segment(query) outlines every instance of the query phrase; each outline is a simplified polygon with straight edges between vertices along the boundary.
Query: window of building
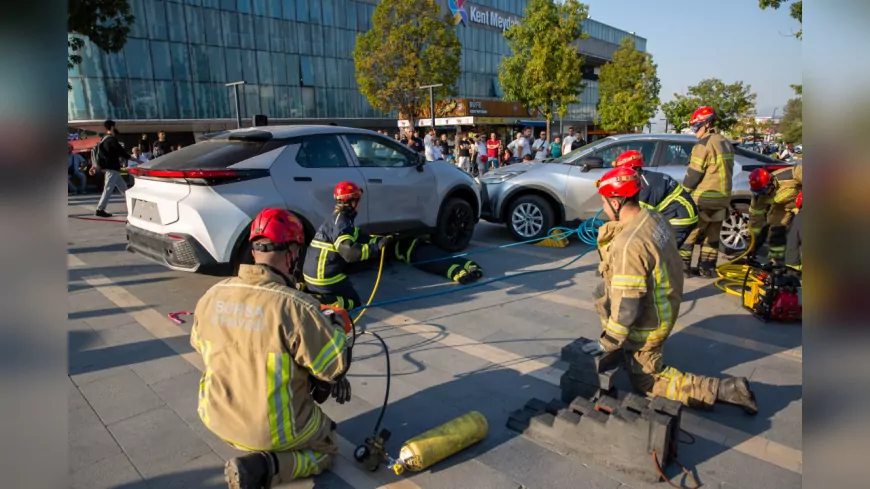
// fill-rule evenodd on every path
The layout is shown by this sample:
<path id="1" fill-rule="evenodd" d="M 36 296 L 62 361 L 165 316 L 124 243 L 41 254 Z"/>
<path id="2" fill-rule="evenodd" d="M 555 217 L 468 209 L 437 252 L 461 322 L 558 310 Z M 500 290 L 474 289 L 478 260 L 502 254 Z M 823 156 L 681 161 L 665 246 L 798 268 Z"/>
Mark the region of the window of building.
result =
<path id="1" fill-rule="evenodd" d="M 84 83 L 85 93 L 90 106 L 92 119 L 106 119 L 110 117 L 109 105 L 106 95 L 106 87 L 103 78 L 85 78 Z"/>
<path id="2" fill-rule="evenodd" d="M 143 38 L 148 37 L 147 23 L 145 9 L 145 1 L 141 0 L 129 0 L 128 2 L 132 13 L 135 19 L 133 24 L 130 27 L 130 37 L 139 37 Z"/>
<path id="3" fill-rule="evenodd" d="M 236 12 L 237 10 L 236 4 L 236 0 L 220 0 L 220 8 L 223 10 Z"/>
<path id="4" fill-rule="evenodd" d="M 283 18 L 287 20 L 296 20 L 296 0 L 282 0 L 282 8 Z"/>
<path id="5" fill-rule="evenodd" d="M 191 6 L 185 6 L 185 17 L 183 21 L 181 17 L 177 19 L 168 19 L 172 22 L 186 22 L 187 30 L 190 42 L 195 43 L 205 43 L 205 33 L 203 15 L 201 7 Z"/>
<path id="6" fill-rule="evenodd" d="M 268 0 L 268 16 L 274 19 L 282 19 L 282 0 Z"/>
<path id="7" fill-rule="evenodd" d="M 189 44 L 190 48 L 193 80 L 202 82 L 211 81 L 208 60 L 208 55 L 207 46 L 199 44 Z"/>
<path id="8" fill-rule="evenodd" d="M 221 1 L 219 0 L 202 0 L 202 4 L 204 8 L 205 7 L 212 9 L 219 9 Z"/>
<path id="9" fill-rule="evenodd" d="M 186 119 L 192 119 L 196 117 L 195 108 L 195 101 L 192 83 L 187 82 L 175 82 L 176 92 L 176 98 L 178 106 L 178 112 L 179 118 Z"/>
<path id="10" fill-rule="evenodd" d="M 163 0 L 152 0 L 145 3 L 144 7 L 145 11 L 145 18 L 148 25 L 149 37 L 153 40 L 163 40 L 167 39 L 166 4 Z"/>
<path id="11" fill-rule="evenodd" d="M 185 21 L 184 5 L 174 3 L 166 2 L 165 5 L 168 22 L 167 27 L 169 40 L 179 42 L 187 42 L 187 25 Z"/>
<path id="12" fill-rule="evenodd" d="M 307 136 L 302 139 L 296 155 L 296 162 L 301 166 L 307 168 L 335 168 L 348 166 L 346 159 L 336 136 L 330 135 Z"/>
<path id="13" fill-rule="evenodd" d="M 85 101 L 84 92 L 84 87 L 82 79 L 78 78 L 68 80 L 73 89 L 68 94 L 68 117 L 72 120 L 86 120 L 90 119 Z"/>
<path id="14" fill-rule="evenodd" d="M 256 54 L 258 70 L 258 79 L 260 84 L 269 85 L 273 84 L 274 80 L 272 74 L 272 66 L 270 53 L 265 51 L 257 51 Z"/>
<path id="15" fill-rule="evenodd" d="M 311 43 L 312 49 L 311 54 L 320 57 L 324 56 L 324 48 L 323 31 L 323 27 L 319 25 L 310 25 L 311 37 Z"/>
<path id="16" fill-rule="evenodd" d="M 298 118 L 303 116 L 301 94 L 300 87 L 296 86 L 289 87 L 290 105 L 290 110 L 289 117 L 294 118 Z"/>
<path id="17" fill-rule="evenodd" d="M 299 23 L 295 26 L 297 27 L 297 32 L 298 52 L 301 54 L 311 54 L 311 42 L 310 25 L 303 23 Z"/>
<path id="18" fill-rule="evenodd" d="M 208 118 L 214 118 L 214 100 L 211 91 L 212 85 L 209 83 L 196 83 L 194 86 L 196 101 L 196 112 L 197 118 L 205 119 Z"/>
<path id="19" fill-rule="evenodd" d="M 300 64 L 299 55 L 291 54 L 286 57 L 287 79 L 288 85 L 295 86 L 300 86 Z"/>
<path id="20" fill-rule="evenodd" d="M 220 47 L 209 46 L 207 47 L 208 61 L 210 72 L 210 80 L 213 82 L 218 82 L 227 83 L 227 64 L 224 53 L 224 49 Z"/>
<path id="21" fill-rule="evenodd" d="M 223 42 L 221 28 L 221 12 L 213 9 L 203 9 L 204 28 L 206 39 L 206 43 L 213 46 L 222 46 Z"/>
<path id="22" fill-rule="evenodd" d="M 357 157 L 360 166 L 365 167 L 403 167 L 414 166 L 415 162 L 409 151 L 404 149 L 397 143 L 382 138 L 378 138 L 371 136 L 355 134 L 346 134 L 345 136 Z"/>
<path id="23" fill-rule="evenodd" d="M 261 110 L 260 87 L 257 85 L 251 85 L 247 84 L 242 86 L 244 89 L 244 98 L 245 102 L 243 111 L 244 117 L 253 117 L 254 115 L 263 114 Z"/>
<path id="24" fill-rule="evenodd" d="M 290 102 L 289 87 L 285 86 L 277 86 L 275 89 L 275 100 L 276 112 L 273 117 L 282 118 L 290 118 Z"/>
<path id="25" fill-rule="evenodd" d="M 316 100 L 317 113 L 316 117 L 324 118 L 329 117 L 328 108 L 328 104 L 327 102 L 329 97 L 328 90 L 322 87 L 319 87 L 315 89 L 317 93 Z"/>
<path id="26" fill-rule="evenodd" d="M 324 85 L 328 87 L 332 87 L 339 88 L 340 79 L 338 65 L 338 61 L 334 58 L 325 58 L 325 81 Z"/>
<path id="27" fill-rule="evenodd" d="M 368 23 L 366 5 L 358 2 L 352 2 L 356 3 L 357 19 L 357 31 L 367 31 L 367 21 Z"/>
<path id="28" fill-rule="evenodd" d="M 236 8 L 238 12 L 248 14 L 252 13 L 251 0 L 237 0 L 237 6 Z"/>
<path id="29" fill-rule="evenodd" d="M 137 39 L 129 38 L 124 47 L 124 57 L 127 61 L 127 72 L 130 78 L 143 79 L 153 79 L 153 75 L 150 51 L 149 41 L 141 39 Z"/>
<path id="30" fill-rule="evenodd" d="M 309 22 L 308 0 L 296 0 L 296 20 L 301 23 L 305 23 Z"/>
<path id="31" fill-rule="evenodd" d="M 254 33 L 256 49 L 264 51 L 269 51 L 269 23 L 270 19 L 264 17 L 254 16 Z"/>
<path id="32" fill-rule="evenodd" d="M 313 67 L 314 75 L 314 86 L 320 87 L 325 86 L 325 65 L 324 58 L 318 57 L 311 58 Z"/>
<path id="33" fill-rule="evenodd" d="M 234 12 L 221 12 L 221 24 L 224 41 L 224 45 L 228 47 L 240 47 L 240 36 L 238 15 Z"/>
<path id="34" fill-rule="evenodd" d="M 267 4 L 266 0 L 252 0 L 252 13 L 257 16 L 267 16 Z"/>
<path id="35" fill-rule="evenodd" d="M 340 36 L 340 29 L 325 27 L 322 30 L 322 37 L 324 45 L 324 55 L 333 58 L 337 56 L 336 50 Z"/>
<path id="36" fill-rule="evenodd" d="M 249 84 L 258 84 L 258 65 L 255 51 L 245 50 L 241 51 L 242 68 L 243 80 L 237 80 L 240 81 L 244 81 Z"/>
<path id="37" fill-rule="evenodd" d="M 103 52 L 103 63 L 107 77 L 116 78 L 127 78 L 126 63 L 122 53 L 113 53 Z"/>
<path id="38" fill-rule="evenodd" d="M 228 82 L 244 81 L 241 57 L 241 52 L 237 49 L 226 49 L 226 55 L 225 53 L 227 77 Z"/>
<path id="39" fill-rule="evenodd" d="M 333 0 L 321 0 L 320 4 L 322 9 L 322 22 L 324 26 L 335 26 L 335 19 L 333 7 Z"/>
<path id="40" fill-rule="evenodd" d="M 190 63 L 188 50 L 186 44 L 176 43 L 170 43 L 170 49 L 173 78 L 175 80 L 190 80 Z"/>
<path id="41" fill-rule="evenodd" d="M 276 113 L 276 108 L 275 91 L 274 86 L 261 85 L 259 88 L 260 98 L 260 106 L 261 114 L 264 114 L 270 117 L 274 117 Z"/>
<path id="42" fill-rule="evenodd" d="M 662 165 L 671 166 L 688 166 L 689 161 L 694 143 L 668 143 L 667 148 L 664 155 L 665 159 Z"/>
<path id="43" fill-rule="evenodd" d="M 269 39 L 270 49 L 272 52 L 281 53 L 285 52 L 285 40 L 286 36 L 285 31 L 285 24 L 283 20 L 277 19 L 269 19 Z"/>
<path id="44" fill-rule="evenodd" d="M 282 53 L 271 53 L 271 59 L 273 83 L 277 85 L 288 85 L 288 72 L 286 64 L 286 56 Z"/>
<path id="45" fill-rule="evenodd" d="M 613 163 L 619 155 L 628 150 L 636 150 L 641 152 L 645 161 L 652 161 L 656 145 L 656 141 L 633 141 L 623 143 L 610 145 L 594 152 L 592 155 L 603 159 L 605 168 L 613 167 Z"/>
<path id="46" fill-rule="evenodd" d="M 173 82 L 156 81 L 155 84 L 156 100 L 159 118 L 164 119 L 175 119 L 179 118 L 178 107 L 176 100 L 175 86 Z"/>
<path id="47" fill-rule="evenodd" d="M 312 87 L 301 87 L 300 91 L 302 103 L 302 117 L 312 118 L 316 116 L 317 111 L 316 106 L 316 98 L 315 89 Z"/>
<path id="48" fill-rule="evenodd" d="M 285 35 L 284 42 L 284 52 L 289 53 L 298 53 L 297 23 L 292 21 L 282 21 L 284 24 L 284 31 Z"/>
<path id="49" fill-rule="evenodd" d="M 105 79 L 106 98 L 108 102 L 110 117 L 116 119 L 132 119 L 131 100 L 127 80 L 125 79 Z"/>
<path id="50" fill-rule="evenodd" d="M 357 19 L 357 2 L 350 0 L 346 0 L 344 7 L 344 14 L 346 18 L 346 24 L 347 28 L 351 30 L 356 31 L 358 26 Z"/>
<path id="51" fill-rule="evenodd" d="M 223 83 L 219 84 L 212 84 L 212 94 L 214 98 L 214 106 L 215 112 L 214 116 L 217 118 L 229 118 L 234 117 L 234 113 L 230 110 L 229 99 L 229 89 L 232 87 L 227 87 Z"/>
<path id="52" fill-rule="evenodd" d="M 311 87 L 315 86 L 315 78 L 313 65 L 310 56 L 299 56 L 300 62 L 301 84 L 302 86 Z"/>
<path id="53" fill-rule="evenodd" d="M 252 15 L 240 14 L 239 19 L 240 44 L 242 48 L 249 49 L 255 49 L 256 45 L 254 35 L 254 27 Z"/>

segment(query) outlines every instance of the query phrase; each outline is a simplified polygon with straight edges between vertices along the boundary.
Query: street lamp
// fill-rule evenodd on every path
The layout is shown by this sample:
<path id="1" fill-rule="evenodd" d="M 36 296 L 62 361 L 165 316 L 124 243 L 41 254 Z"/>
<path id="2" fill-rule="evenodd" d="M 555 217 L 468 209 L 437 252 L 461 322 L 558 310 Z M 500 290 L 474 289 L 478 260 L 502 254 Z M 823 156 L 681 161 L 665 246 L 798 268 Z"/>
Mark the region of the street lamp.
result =
<path id="1" fill-rule="evenodd" d="M 236 112 L 237 126 L 240 129 L 242 126 L 242 120 L 240 110 L 239 87 L 241 85 L 243 85 L 247 82 L 241 81 L 236 82 L 228 83 L 226 85 L 227 87 L 232 86 L 234 87 Z"/>
<path id="2" fill-rule="evenodd" d="M 428 89 L 430 96 L 430 113 L 432 121 L 432 129 L 435 130 L 435 117 L 436 119 L 435 113 L 434 88 L 442 87 L 444 84 L 433 84 L 417 87 L 420 89 Z"/>
<path id="3" fill-rule="evenodd" d="M 667 118 L 663 118 L 659 120 L 665 122 L 665 129 L 664 133 L 668 133 L 668 120 Z"/>

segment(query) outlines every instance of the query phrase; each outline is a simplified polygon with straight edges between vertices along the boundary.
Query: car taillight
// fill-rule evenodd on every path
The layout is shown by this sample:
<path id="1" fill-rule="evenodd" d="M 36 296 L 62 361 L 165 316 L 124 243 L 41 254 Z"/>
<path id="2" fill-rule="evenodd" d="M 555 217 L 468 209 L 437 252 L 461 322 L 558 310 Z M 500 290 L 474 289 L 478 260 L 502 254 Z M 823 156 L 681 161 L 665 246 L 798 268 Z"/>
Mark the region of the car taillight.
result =
<path id="1" fill-rule="evenodd" d="M 183 182 L 196 185 L 216 185 L 264 177 L 269 175 L 269 171 L 264 169 L 247 169 L 229 170 L 225 169 L 217 170 L 200 169 L 184 170 L 165 170 L 134 167 L 129 169 L 127 172 L 137 177 L 145 179 L 168 180 Z"/>

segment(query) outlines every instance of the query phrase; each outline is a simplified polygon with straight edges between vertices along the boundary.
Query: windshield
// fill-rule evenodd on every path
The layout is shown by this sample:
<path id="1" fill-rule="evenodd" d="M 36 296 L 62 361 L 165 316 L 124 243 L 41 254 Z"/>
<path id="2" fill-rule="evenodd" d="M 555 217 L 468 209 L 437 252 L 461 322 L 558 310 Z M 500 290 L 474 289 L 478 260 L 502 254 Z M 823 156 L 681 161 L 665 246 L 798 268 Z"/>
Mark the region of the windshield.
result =
<path id="1" fill-rule="evenodd" d="M 572 162 L 576 159 L 579 154 L 613 140 L 612 138 L 604 138 L 586 145 L 580 147 L 566 154 L 554 159 L 546 161 L 549 163 L 565 163 Z"/>

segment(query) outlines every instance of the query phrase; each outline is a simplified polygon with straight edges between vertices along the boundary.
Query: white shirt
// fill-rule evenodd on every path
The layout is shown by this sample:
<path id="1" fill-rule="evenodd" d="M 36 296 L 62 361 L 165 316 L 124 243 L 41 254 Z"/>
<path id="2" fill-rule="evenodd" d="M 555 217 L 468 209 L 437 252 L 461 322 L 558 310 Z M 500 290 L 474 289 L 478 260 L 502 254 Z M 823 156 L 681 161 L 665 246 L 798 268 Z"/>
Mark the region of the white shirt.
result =
<path id="1" fill-rule="evenodd" d="M 424 148 L 425 156 L 427 161 L 435 161 L 434 154 L 434 141 L 431 135 L 427 134 L 424 138 Z"/>
<path id="2" fill-rule="evenodd" d="M 133 167 L 137 166 L 141 163 L 143 163 L 147 162 L 147 159 L 144 154 L 140 154 L 140 155 L 137 160 L 136 156 L 130 155 L 134 157 L 128 161 L 127 166 L 129 167 Z"/>
<path id="3" fill-rule="evenodd" d="M 439 145 L 432 145 L 431 151 L 433 160 L 431 161 L 436 161 L 441 160 L 444 158 L 443 157 L 441 149 Z"/>
<path id="4" fill-rule="evenodd" d="M 535 155 L 535 159 L 540 160 L 547 158 L 547 151 L 548 145 L 546 139 L 537 138 L 531 147 L 538 149 Z"/>
<path id="5" fill-rule="evenodd" d="M 571 145 L 578 139 L 576 136 L 567 136 L 563 139 L 562 146 L 562 155 L 565 155 L 571 152 Z"/>
<path id="6" fill-rule="evenodd" d="M 792 156 L 792 155 L 787 148 L 784 148 L 778 155 L 779 159 L 786 161 L 790 160 Z"/>
<path id="7" fill-rule="evenodd" d="M 522 158 L 526 155 L 531 154 L 530 145 L 525 137 L 521 137 L 515 140 L 508 144 L 508 148 L 512 151 L 515 157 Z"/>
<path id="8" fill-rule="evenodd" d="M 477 144 L 476 142 L 477 152 L 477 157 L 479 158 L 482 156 L 487 156 L 487 148 L 485 143 L 483 142 L 478 142 Z"/>

